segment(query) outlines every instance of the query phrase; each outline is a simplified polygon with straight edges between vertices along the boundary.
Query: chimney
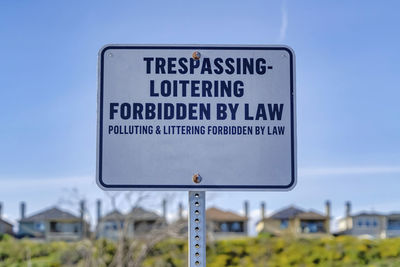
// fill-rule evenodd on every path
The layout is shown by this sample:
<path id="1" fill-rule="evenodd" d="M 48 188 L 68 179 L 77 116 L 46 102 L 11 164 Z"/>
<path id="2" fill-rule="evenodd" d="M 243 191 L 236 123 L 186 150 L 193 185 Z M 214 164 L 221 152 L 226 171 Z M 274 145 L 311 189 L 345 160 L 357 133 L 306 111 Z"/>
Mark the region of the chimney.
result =
<path id="1" fill-rule="evenodd" d="M 260 213 L 261 217 L 261 220 L 265 219 L 266 206 L 265 202 L 261 202 L 261 215 Z"/>
<path id="2" fill-rule="evenodd" d="M 246 218 L 249 219 L 249 203 L 248 201 L 244 201 L 244 213 Z M 243 226 L 244 229 L 243 229 L 246 236 L 248 233 L 248 221 L 245 221 L 244 225 Z"/>
<path id="3" fill-rule="evenodd" d="M 345 222 L 346 230 L 348 230 L 352 227 L 350 226 L 351 220 L 351 202 L 349 201 L 348 200 L 345 204 L 346 213 L 345 214 Z"/>
<path id="4" fill-rule="evenodd" d="M 20 205 L 20 218 L 23 219 L 25 218 L 26 206 L 25 202 L 21 202 Z"/>
<path id="5" fill-rule="evenodd" d="M 85 207 L 85 202 L 86 201 L 82 200 L 80 202 L 80 213 L 81 229 L 81 236 L 82 240 L 86 235 L 86 232 L 84 219 Z"/>
<path id="6" fill-rule="evenodd" d="M 183 219 L 183 204 L 180 202 L 178 206 L 178 217 L 180 220 Z"/>
<path id="7" fill-rule="evenodd" d="M 244 201 L 244 211 L 245 217 L 247 217 L 248 219 L 249 215 L 249 202 L 248 201 Z"/>
<path id="8" fill-rule="evenodd" d="M 96 203 L 97 211 L 97 223 L 99 223 L 101 218 L 101 201 L 99 198 Z"/>
<path id="9" fill-rule="evenodd" d="M 167 200 L 165 199 L 163 199 L 162 204 L 162 214 L 164 219 L 166 220 L 167 218 Z"/>
<path id="10" fill-rule="evenodd" d="M 348 201 L 345 203 L 346 209 L 346 215 L 345 213 L 346 217 L 346 218 L 351 216 L 351 203 L 352 202 Z"/>
<path id="11" fill-rule="evenodd" d="M 83 221 L 84 217 L 85 205 L 85 201 L 83 200 L 81 200 L 80 203 L 80 217 Z"/>
<path id="12" fill-rule="evenodd" d="M 325 229 L 328 234 L 330 233 L 330 227 L 331 211 L 331 203 L 328 199 L 325 203 L 325 213 L 327 218 L 325 222 Z"/>
<path id="13" fill-rule="evenodd" d="M 325 203 L 325 211 L 326 217 L 330 218 L 331 216 L 331 203 L 328 199 Z"/>

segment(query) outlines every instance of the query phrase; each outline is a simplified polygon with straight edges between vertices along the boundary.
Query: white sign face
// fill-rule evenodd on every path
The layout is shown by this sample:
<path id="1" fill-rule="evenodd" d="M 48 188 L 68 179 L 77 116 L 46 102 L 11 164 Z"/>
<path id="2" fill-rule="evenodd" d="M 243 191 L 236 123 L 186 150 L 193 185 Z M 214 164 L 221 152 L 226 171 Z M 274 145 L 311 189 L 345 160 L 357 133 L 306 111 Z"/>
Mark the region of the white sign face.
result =
<path id="1" fill-rule="evenodd" d="M 293 50 L 285 46 L 150 45 L 107 45 L 99 53 L 98 131 L 97 146 L 97 183 L 104 190 L 152 190 L 156 189 L 177 190 L 289 190 L 296 185 L 296 127 L 295 104 L 295 62 Z M 192 178 L 194 174 L 200 174 L 201 182 L 195 183 Z"/>

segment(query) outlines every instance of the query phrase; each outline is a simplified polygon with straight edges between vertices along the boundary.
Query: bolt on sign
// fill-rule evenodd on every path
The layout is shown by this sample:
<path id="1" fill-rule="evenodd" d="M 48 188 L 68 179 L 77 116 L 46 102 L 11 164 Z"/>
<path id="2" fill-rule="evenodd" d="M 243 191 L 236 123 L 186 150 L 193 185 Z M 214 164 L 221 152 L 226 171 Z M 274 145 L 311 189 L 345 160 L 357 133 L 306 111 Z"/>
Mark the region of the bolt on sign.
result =
<path id="1" fill-rule="evenodd" d="M 239 45 L 107 45 L 99 51 L 99 63 L 97 166 L 97 182 L 100 187 L 107 190 L 169 189 L 174 190 L 288 190 L 296 185 L 296 142 L 295 65 L 294 52 L 288 46 Z"/>

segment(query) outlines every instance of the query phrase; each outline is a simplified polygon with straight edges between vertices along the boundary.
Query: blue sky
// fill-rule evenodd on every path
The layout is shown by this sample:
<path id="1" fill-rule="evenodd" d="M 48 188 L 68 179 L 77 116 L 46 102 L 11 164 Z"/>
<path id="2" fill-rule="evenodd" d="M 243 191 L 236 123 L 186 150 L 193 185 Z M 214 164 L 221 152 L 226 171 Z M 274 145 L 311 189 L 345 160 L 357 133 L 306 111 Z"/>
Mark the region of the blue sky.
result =
<path id="1" fill-rule="evenodd" d="M 270 212 L 286 205 L 293 204 L 323 211 L 323 201 L 331 199 L 335 218 L 344 214 L 344 201 L 353 201 L 353 210 L 400 211 L 399 183 L 400 175 L 400 149 L 399 65 L 400 29 L 398 19 L 400 4 L 396 1 L 304 1 L 206 1 L 189 3 L 185 1 L 10 1 L 0 1 L 0 47 L 1 55 L 0 74 L 0 200 L 4 205 L 4 213 L 12 221 L 17 220 L 19 200 L 28 202 L 28 214 L 71 197 L 71 188 L 77 188 L 80 195 L 85 196 L 92 212 L 96 197 L 108 199 L 95 184 L 97 53 L 102 45 L 112 43 L 145 44 L 287 44 L 295 50 L 297 63 L 298 172 L 298 186 L 291 192 L 272 192 L 244 193 L 236 192 L 208 193 L 209 203 L 239 212 L 245 199 L 249 199 L 253 215 L 258 215 L 259 201 L 265 201 Z M 159 193 L 151 195 L 156 198 L 166 194 L 173 194 L 176 200 L 186 201 L 185 193 Z M 65 207 L 74 210 L 79 208 L 63 201 Z M 175 202 L 170 208 L 171 213 L 175 208 Z"/>

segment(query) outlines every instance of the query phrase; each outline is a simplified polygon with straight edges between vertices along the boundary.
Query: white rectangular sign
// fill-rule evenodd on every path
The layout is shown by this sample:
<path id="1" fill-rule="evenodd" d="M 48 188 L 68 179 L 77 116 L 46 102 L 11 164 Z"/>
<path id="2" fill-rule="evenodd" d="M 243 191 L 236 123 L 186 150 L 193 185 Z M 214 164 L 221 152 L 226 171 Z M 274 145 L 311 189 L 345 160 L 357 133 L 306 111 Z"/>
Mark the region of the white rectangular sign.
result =
<path id="1" fill-rule="evenodd" d="M 102 48 L 99 53 L 98 129 L 97 146 L 97 181 L 99 186 L 106 190 L 124 189 L 128 190 L 149 189 L 188 190 L 289 190 L 296 185 L 296 127 L 295 104 L 295 60 L 293 51 L 287 46 L 155 45 L 109 45 Z M 195 183 L 192 178 L 195 173 L 202 177 Z"/>

